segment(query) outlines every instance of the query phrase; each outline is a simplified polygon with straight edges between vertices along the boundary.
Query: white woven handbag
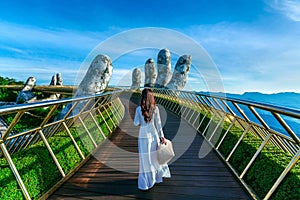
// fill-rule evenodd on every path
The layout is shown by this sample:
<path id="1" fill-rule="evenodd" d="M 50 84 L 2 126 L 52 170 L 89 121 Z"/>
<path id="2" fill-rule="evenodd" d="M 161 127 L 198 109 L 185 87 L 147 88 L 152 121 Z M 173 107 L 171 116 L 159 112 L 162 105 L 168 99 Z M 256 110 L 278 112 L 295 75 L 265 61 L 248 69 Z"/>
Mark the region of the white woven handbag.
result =
<path id="1" fill-rule="evenodd" d="M 167 164 L 175 155 L 173 148 L 172 142 L 170 140 L 166 139 L 165 138 L 166 144 L 161 144 L 160 142 L 157 148 L 157 158 L 158 162 L 160 165 Z"/>

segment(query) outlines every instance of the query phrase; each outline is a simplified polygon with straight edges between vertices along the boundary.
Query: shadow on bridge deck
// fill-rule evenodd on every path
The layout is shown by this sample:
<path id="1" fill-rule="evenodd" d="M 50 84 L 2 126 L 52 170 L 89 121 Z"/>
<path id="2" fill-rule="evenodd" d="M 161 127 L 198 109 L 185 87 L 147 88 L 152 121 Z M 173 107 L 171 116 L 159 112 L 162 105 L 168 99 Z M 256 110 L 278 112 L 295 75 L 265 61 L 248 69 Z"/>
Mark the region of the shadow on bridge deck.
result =
<path id="1" fill-rule="evenodd" d="M 133 126 L 132 119 L 134 115 L 136 104 L 126 98 L 121 99 L 126 108 L 125 117 L 117 129 L 97 150 L 93 157 L 88 161 L 66 182 L 48 199 L 185 199 L 251 199 L 250 195 L 246 192 L 234 177 L 214 151 L 210 151 L 204 158 L 198 158 L 199 150 L 204 141 L 200 134 L 195 134 L 195 129 L 183 121 L 176 115 L 168 111 L 165 112 L 161 111 L 162 121 L 166 118 L 166 123 L 164 127 L 165 136 L 171 139 L 178 133 L 184 142 L 185 134 L 194 133 L 193 141 L 186 151 L 170 165 L 170 169 L 172 176 L 170 179 L 165 178 L 163 183 L 157 184 L 148 191 L 141 191 L 137 189 L 138 165 L 137 143 L 138 127 Z M 185 147 L 180 142 L 173 145 L 177 155 Z"/>

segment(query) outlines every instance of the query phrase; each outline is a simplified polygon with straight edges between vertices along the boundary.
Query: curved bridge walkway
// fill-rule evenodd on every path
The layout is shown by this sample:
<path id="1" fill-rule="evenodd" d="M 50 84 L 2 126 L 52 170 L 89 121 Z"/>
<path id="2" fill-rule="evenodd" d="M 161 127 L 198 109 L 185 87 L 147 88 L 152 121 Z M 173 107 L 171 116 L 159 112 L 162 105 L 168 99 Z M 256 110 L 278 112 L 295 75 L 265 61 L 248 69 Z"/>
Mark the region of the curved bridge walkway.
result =
<path id="1" fill-rule="evenodd" d="M 49 197 L 49 199 L 127 199 L 221 199 L 252 199 L 250 195 L 245 191 L 230 171 L 213 150 L 204 157 L 199 159 L 199 151 L 205 142 L 200 134 L 194 134 L 194 138 L 188 148 L 180 157 L 169 165 L 172 176 L 170 179 L 165 178 L 163 183 L 157 184 L 148 191 L 141 191 L 137 189 L 138 165 L 137 143 L 138 127 L 134 127 L 132 121 L 137 104 L 125 98 L 120 98 L 126 108 L 125 117 L 114 133 L 98 147 L 96 152 L 74 175 Z M 161 110 L 162 121 L 166 121 L 164 127 L 165 137 L 172 139 L 177 133 L 184 143 L 177 143 L 174 147 L 176 156 L 181 150 L 179 149 L 184 147 L 185 134 L 196 132 L 193 127 L 186 123 L 181 121 L 180 117 L 168 111 Z"/>

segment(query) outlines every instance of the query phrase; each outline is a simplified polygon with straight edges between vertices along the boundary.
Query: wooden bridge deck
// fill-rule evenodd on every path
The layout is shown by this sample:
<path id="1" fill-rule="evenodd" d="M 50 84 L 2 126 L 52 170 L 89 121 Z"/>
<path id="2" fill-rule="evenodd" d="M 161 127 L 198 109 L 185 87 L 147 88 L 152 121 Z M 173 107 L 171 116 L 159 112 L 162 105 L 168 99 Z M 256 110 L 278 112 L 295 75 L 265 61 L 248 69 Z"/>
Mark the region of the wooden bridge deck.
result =
<path id="1" fill-rule="evenodd" d="M 134 127 L 132 121 L 136 105 L 132 102 L 125 99 L 122 100 L 126 108 L 125 116 L 120 125 L 112 135 L 97 150 L 93 157 L 82 167 L 66 182 L 53 194 L 48 199 L 136 199 L 231 199 L 251 199 L 250 195 L 245 191 L 214 151 L 210 151 L 205 157 L 199 159 L 199 151 L 205 142 L 200 134 L 195 134 L 193 138 L 192 143 L 184 153 L 169 166 L 172 176 L 170 179 L 165 178 L 163 183 L 157 184 L 151 189 L 147 191 L 141 191 L 137 189 L 138 165 L 137 140 L 138 132 L 138 127 Z M 195 132 L 194 128 L 184 122 L 180 121 L 179 117 L 170 112 L 161 109 L 162 121 L 166 121 L 164 126 L 165 136 L 171 139 L 176 135 L 182 139 L 183 143 L 177 142 L 174 148 L 177 155 L 185 148 L 185 138 L 186 134 Z"/>

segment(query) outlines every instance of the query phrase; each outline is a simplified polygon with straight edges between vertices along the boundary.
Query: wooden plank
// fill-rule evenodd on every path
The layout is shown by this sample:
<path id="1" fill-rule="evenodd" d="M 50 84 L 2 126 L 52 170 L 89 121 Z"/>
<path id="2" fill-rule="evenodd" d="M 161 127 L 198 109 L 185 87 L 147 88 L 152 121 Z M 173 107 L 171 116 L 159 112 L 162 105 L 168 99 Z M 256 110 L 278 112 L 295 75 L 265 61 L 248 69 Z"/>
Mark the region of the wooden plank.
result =
<path id="1" fill-rule="evenodd" d="M 196 135 L 194 139 L 183 155 L 170 164 L 170 169 L 172 176 L 170 179 L 165 178 L 163 183 L 156 184 L 153 188 L 147 191 L 141 191 L 137 189 L 137 181 L 139 164 L 138 159 L 137 147 L 138 127 L 132 126 L 132 120 L 136 105 L 124 97 L 123 101 L 125 106 L 127 106 L 125 116 L 118 128 L 114 133 L 109 136 L 109 140 L 103 143 L 95 154 L 95 157 L 86 162 L 87 163 L 48 199 L 72 199 L 77 197 L 81 199 L 179 199 L 251 199 L 251 197 L 236 180 L 232 174 L 214 151 L 210 151 L 204 158 L 199 158 L 199 150 L 204 141 L 201 135 Z M 175 143 L 174 150 L 178 152 L 182 151 L 185 147 L 184 134 L 190 133 L 194 131 L 193 127 L 183 123 L 180 118 L 172 113 L 167 111 L 166 123 L 163 128 L 165 132 L 166 137 L 171 138 L 177 137 L 183 140 Z M 130 153 L 121 153 L 118 151 L 114 151 L 114 145 Z M 111 167 L 109 166 L 118 166 L 118 170 Z M 176 133 L 183 130 L 184 127 L 184 132 Z"/>

